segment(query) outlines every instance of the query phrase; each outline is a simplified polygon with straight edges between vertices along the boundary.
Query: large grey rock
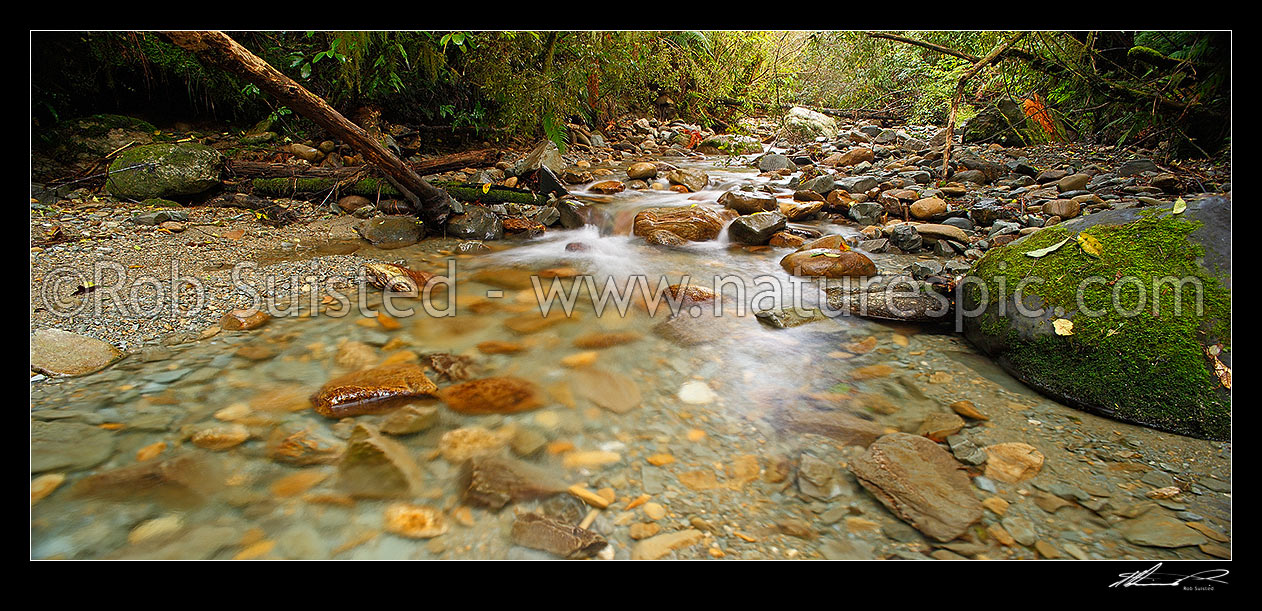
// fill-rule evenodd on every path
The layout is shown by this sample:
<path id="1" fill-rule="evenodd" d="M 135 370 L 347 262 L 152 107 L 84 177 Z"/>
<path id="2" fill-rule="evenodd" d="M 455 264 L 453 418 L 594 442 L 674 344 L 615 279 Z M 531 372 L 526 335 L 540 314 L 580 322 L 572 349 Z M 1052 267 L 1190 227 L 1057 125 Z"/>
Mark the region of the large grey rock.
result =
<path id="1" fill-rule="evenodd" d="M 1002 98 L 995 104 L 984 109 L 962 126 L 962 143 L 997 143 L 1009 146 L 1020 146 L 1024 144 L 1022 136 L 1026 123 L 1024 112 L 1015 101 L 1009 98 Z"/>
<path id="2" fill-rule="evenodd" d="M 564 170 L 564 162 L 560 152 L 555 143 L 549 140 L 543 140 L 535 148 L 509 170 L 513 176 L 522 176 L 545 167 L 556 175 L 560 175 Z"/>
<path id="3" fill-rule="evenodd" d="M 195 143 L 179 143 L 175 144 L 155 144 L 130 148 L 119 154 L 110 166 L 106 187 L 113 196 L 137 200 L 186 197 L 202 194 L 219 185 L 224 163 L 223 156 L 217 151 L 207 146 Z"/>
<path id="4" fill-rule="evenodd" d="M 874 202 L 858 202 L 850 205 L 849 214 L 850 218 L 862 225 L 877 225 L 885 212 L 884 206 Z"/>
<path id="5" fill-rule="evenodd" d="M 830 192 L 836 188 L 836 183 L 834 179 L 831 175 L 822 175 L 804 182 L 799 185 L 799 189 L 812 191 L 824 195 Z"/>
<path id="6" fill-rule="evenodd" d="M 779 154 L 772 153 L 764 155 L 758 159 L 757 166 L 760 172 L 777 171 L 783 169 L 795 170 L 797 166 L 786 156 Z"/>
<path id="7" fill-rule="evenodd" d="M 709 176 L 704 172 L 698 170 L 682 169 L 677 169 L 666 173 L 664 177 L 673 185 L 683 185 L 691 192 L 698 192 L 704 190 L 709 182 Z"/>
<path id="8" fill-rule="evenodd" d="M 494 213 L 482 206 L 469 206 L 465 213 L 453 216 L 447 221 L 446 234 L 451 237 L 475 240 L 494 240 L 503 238 L 503 224 L 501 219 Z M 561 213 L 561 221 L 566 221 L 565 211 L 558 209 Z"/>
<path id="9" fill-rule="evenodd" d="M 376 217 L 359 223 L 356 227 L 361 236 L 378 248 L 389 249 L 401 248 L 417 243 L 423 235 L 423 225 L 416 217 L 397 215 Z"/>
<path id="10" fill-rule="evenodd" d="M 759 245 L 766 244 L 774 233 L 785 228 L 787 224 L 787 218 L 781 213 L 772 211 L 740 216 L 728 226 L 729 235 L 732 240 L 739 243 L 750 245 Z"/>
<path id="11" fill-rule="evenodd" d="M 1134 544 L 1153 547 L 1174 548 L 1197 545 L 1208 543 L 1209 539 L 1183 522 L 1154 510 L 1147 512 L 1140 517 L 1128 520 L 1117 528 L 1126 540 Z"/>
<path id="12" fill-rule="evenodd" d="M 919 250 L 923 244 L 923 239 L 914 226 L 907 224 L 901 224 L 893 227 L 890 232 L 889 237 L 890 243 L 905 252 L 915 252 Z"/>
<path id="13" fill-rule="evenodd" d="M 873 176 L 857 176 L 855 177 L 846 177 L 835 181 L 835 187 L 846 191 L 850 193 L 863 193 L 872 189 L 879 185 L 879 180 Z"/>
<path id="14" fill-rule="evenodd" d="M 815 111 L 800 107 L 793 107 L 784 118 L 781 134 L 787 139 L 793 142 L 803 142 L 812 141 L 819 137 L 823 137 L 830 140 L 836 138 L 838 132 L 836 122 L 833 118 Z"/>

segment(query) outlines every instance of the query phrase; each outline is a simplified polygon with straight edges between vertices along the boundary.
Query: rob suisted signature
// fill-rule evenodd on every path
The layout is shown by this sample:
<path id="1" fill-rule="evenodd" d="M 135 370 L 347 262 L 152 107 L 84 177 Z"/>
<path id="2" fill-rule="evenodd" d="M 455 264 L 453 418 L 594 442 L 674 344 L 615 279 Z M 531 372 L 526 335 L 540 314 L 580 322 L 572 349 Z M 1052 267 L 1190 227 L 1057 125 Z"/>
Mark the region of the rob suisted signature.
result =
<path id="1" fill-rule="evenodd" d="M 1230 572 L 1225 569 L 1212 569 L 1184 576 L 1175 574 L 1157 572 L 1163 563 L 1159 563 L 1144 571 L 1119 574 L 1120 580 L 1110 585 L 1110 587 L 1153 586 L 1180 586 L 1187 582 L 1207 582 L 1225 585 L 1227 582 L 1219 580 Z M 1193 584 L 1187 584 L 1190 588 Z"/>

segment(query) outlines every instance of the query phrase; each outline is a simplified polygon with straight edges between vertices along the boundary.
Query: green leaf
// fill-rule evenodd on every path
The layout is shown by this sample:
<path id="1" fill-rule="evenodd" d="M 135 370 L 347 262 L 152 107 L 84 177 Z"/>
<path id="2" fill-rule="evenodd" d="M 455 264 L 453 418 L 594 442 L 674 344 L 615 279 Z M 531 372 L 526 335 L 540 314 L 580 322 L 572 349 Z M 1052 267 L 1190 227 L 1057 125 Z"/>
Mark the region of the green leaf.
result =
<path id="1" fill-rule="evenodd" d="M 565 140 L 566 130 L 564 126 L 557 123 L 552 113 L 548 111 L 543 118 L 543 128 L 548 139 L 554 143 L 562 154 L 566 154 L 566 145 Z"/>
<path id="2" fill-rule="evenodd" d="M 1027 252 L 1025 254 L 1030 257 L 1035 258 L 1040 258 L 1057 250 L 1071 239 L 1067 237 L 1059 242 L 1045 248 Z"/>

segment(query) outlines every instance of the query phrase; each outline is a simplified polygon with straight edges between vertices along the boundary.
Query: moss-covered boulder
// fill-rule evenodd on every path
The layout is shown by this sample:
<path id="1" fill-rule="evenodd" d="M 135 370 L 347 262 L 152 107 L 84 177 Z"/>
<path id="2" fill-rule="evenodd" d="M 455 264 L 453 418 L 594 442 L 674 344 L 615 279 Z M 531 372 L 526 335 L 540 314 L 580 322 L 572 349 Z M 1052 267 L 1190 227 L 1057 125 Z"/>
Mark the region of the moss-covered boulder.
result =
<path id="1" fill-rule="evenodd" d="M 708 138 L 699 143 L 696 150 L 702 154 L 713 155 L 743 155 L 760 154 L 764 151 L 761 142 L 751 137 L 736 135 L 716 135 Z"/>
<path id="2" fill-rule="evenodd" d="M 818 137 L 824 137 L 831 140 L 837 136 L 838 130 L 836 121 L 830 116 L 808 109 L 800 107 L 793 107 L 783 119 L 780 136 L 794 143 L 801 143 L 814 141 Z"/>
<path id="3" fill-rule="evenodd" d="M 219 152 L 207 146 L 194 143 L 175 143 L 140 146 L 125 150 L 111 163 L 106 188 L 116 197 L 143 200 L 153 198 L 178 198 L 202 194 L 220 184 L 220 177 L 224 167 L 224 159 Z"/>
<path id="4" fill-rule="evenodd" d="M 961 284 L 959 299 L 965 336 L 1019 379 L 1043 393 L 1069 405 L 1122 420 L 1182 434 L 1219 440 L 1229 439 L 1231 416 L 1229 369 L 1231 362 L 1231 200 L 1214 197 L 1187 204 L 1185 212 L 1174 214 L 1171 205 L 1104 211 L 1055 225 L 987 253 L 972 269 L 971 277 Z"/>
<path id="5" fill-rule="evenodd" d="M 964 143 L 998 143 L 1007 146 L 1022 146 L 1033 134 L 1028 128 L 1027 119 L 1021 107 L 1011 98 L 1003 98 L 993 105 L 985 108 L 962 125 L 961 138 Z"/>

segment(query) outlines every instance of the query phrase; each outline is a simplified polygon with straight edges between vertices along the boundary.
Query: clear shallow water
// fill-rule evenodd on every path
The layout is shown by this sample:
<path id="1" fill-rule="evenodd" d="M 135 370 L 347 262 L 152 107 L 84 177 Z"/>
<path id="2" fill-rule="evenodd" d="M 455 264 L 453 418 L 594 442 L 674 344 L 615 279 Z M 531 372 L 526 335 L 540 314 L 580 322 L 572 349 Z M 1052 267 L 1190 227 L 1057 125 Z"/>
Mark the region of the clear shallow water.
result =
<path id="1" fill-rule="evenodd" d="M 1125 429 L 1152 438 L 1154 433 L 1086 416 L 1042 399 L 999 372 L 1003 385 L 978 375 L 953 354 L 975 352 L 951 333 L 842 317 L 779 330 L 758 322 L 752 312 L 775 301 L 753 304 L 758 276 L 789 282 L 778 261 L 789 249 L 744 249 L 720 239 L 673 250 L 656 248 L 628 235 L 635 211 L 650 206 L 711 205 L 727 187 L 757 179 L 750 171 L 707 168 L 724 188 L 691 195 L 666 192 L 624 192 L 592 205 L 599 223 L 575 230 L 552 230 L 535 241 L 494 243 L 492 253 L 446 256 L 414 247 L 388 252 L 414 269 L 443 273 L 449 258 L 457 261 L 456 316 L 400 318 L 396 329 L 356 314 L 276 319 L 253 333 L 229 333 L 142 359 L 135 356 L 99 374 L 32 386 L 32 413 L 37 435 L 77 439 L 64 445 L 75 463 L 43 471 L 66 474 L 65 482 L 31 509 L 33 558 L 543 558 L 549 554 L 514 545 L 509 535 L 517 511 L 538 510 L 582 519 L 589 509 L 567 495 L 493 510 L 468 505 L 461 492 L 460 462 L 443 457 L 444 434 L 473 426 L 501 435 L 502 453 L 547 469 L 568 484 L 612 492 L 615 500 L 590 525 L 610 542 L 613 558 L 630 558 L 637 534 L 698 529 L 704 540 L 674 552 L 670 557 L 792 558 L 879 557 L 925 545 L 913 531 L 903 542 L 882 532 L 902 524 L 839 468 L 863 450 L 838 438 L 784 426 L 794 415 L 845 412 L 889 430 L 915 431 L 921 420 L 955 400 L 967 398 L 995 417 L 983 427 L 991 442 L 1033 439 L 1052 427 Z M 545 399 L 538 410 L 508 415 L 466 416 L 447 409 L 437 399 L 414 402 L 438 409 L 437 423 L 417 433 L 391 436 L 422 471 L 423 490 L 406 501 L 440 510 L 448 530 L 438 537 L 414 539 L 389 532 L 385 512 L 394 501 L 351 498 L 344 493 L 336 463 L 296 465 L 279 460 L 278 441 L 295 437 L 311 447 L 338 449 L 358 422 L 382 425 L 389 413 L 336 421 L 314 413 L 307 398 L 330 379 L 369 364 L 422 361 L 430 352 L 469 356 L 473 378 L 515 376 L 535 382 Z M 553 315 L 542 323 L 530 277 L 589 275 L 598 286 L 643 275 L 654 288 L 661 277 L 712 286 L 714 276 L 731 276 L 746 286 L 744 299 L 729 298 L 724 316 L 683 317 L 671 328 L 665 307 L 652 316 L 632 301 L 624 316 L 607 310 L 598 317 L 591 299 L 580 295 L 571 317 Z M 804 452 L 837 466 L 835 485 L 827 492 L 803 491 L 791 471 Z M 193 441 L 207 429 L 249 438 L 231 447 L 210 450 Z M 633 334 L 634 341 L 603 348 L 576 348 L 576 339 L 610 333 Z M 896 273 L 915 257 L 872 255 L 884 273 Z M 1086 555 L 1120 557 L 1116 544 L 1079 542 Z M 520 352 L 489 355 L 479 344 L 510 341 Z M 1067 449 L 1041 446 L 1047 455 L 1069 461 Z M 820 226 L 824 233 L 854 234 L 854 227 Z M 1112 487 L 1108 476 L 1084 470 L 1082 476 Z M 664 510 L 647 515 L 642 494 Z M 634 402 L 624 414 L 602 406 Z M 603 465 L 580 459 L 605 451 Z M 429 371 L 441 387 L 451 382 Z"/>

